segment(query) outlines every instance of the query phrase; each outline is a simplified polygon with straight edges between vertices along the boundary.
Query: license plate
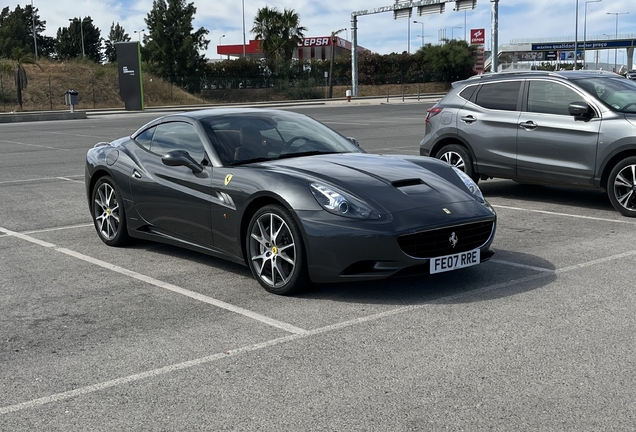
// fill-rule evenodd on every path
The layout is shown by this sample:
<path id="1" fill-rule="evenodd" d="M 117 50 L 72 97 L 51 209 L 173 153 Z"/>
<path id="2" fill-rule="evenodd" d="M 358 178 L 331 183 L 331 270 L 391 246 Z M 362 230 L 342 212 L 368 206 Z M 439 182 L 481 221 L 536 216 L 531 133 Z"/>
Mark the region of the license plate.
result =
<path id="1" fill-rule="evenodd" d="M 461 253 L 434 258 L 430 260 L 430 272 L 431 274 L 444 272 L 463 268 L 475 265 L 480 263 L 480 252 L 479 248 L 474 250 Z"/>

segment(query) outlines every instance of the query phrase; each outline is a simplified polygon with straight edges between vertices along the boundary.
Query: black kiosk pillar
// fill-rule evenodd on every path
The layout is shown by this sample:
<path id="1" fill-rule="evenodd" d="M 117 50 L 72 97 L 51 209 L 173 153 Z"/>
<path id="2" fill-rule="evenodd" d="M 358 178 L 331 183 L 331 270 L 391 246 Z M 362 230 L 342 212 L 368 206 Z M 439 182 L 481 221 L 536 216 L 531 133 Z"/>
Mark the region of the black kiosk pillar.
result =
<path id="1" fill-rule="evenodd" d="M 144 110 L 142 77 L 141 68 L 140 43 L 136 42 L 121 42 L 115 44 L 118 64 L 119 78 L 120 96 L 124 102 L 126 110 Z"/>

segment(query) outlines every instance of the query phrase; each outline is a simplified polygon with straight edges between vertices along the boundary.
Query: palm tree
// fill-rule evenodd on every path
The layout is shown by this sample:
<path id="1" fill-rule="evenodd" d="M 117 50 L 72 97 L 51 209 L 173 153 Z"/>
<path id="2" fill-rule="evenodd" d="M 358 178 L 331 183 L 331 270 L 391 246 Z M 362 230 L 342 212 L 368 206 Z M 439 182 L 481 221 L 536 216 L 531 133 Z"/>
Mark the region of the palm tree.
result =
<path id="1" fill-rule="evenodd" d="M 293 51 L 304 38 L 304 33 L 307 29 L 300 25 L 300 18 L 298 13 L 291 9 L 285 9 L 280 17 L 281 37 L 283 42 L 284 58 L 288 61 L 292 60 Z"/>
<path id="2" fill-rule="evenodd" d="M 27 89 L 28 79 L 24 65 L 27 64 L 37 64 L 34 55 L 31 53 L 26 53 L 20 48 L 14 47 L 11 52 L 10 60 L 13 64 L 6 62 L 0 65 L 0 72 L 11 72 L 15 70 L 14 76 L 17 92 L 17 99 L 21 109 L 23 105 L 22 96 L 22 91 Z"/>
<path id="3" fill-rule="evenodd" d="M 265 6 L 257 11 L 251 32 L 255 34 L 255 39 L 261 41 L 261 49 L 265 56 L 267 63 L 272 67 L 276 61 L 281 59 L 287 61 L 292 59 L 293 52 L 304 36 L 305 27 L 300 26 L 300 17 L 293 9 L 285 9 L 281 13 L 276 7 L 272 8 Z"/>
<path id="4" fill-rule="evenodd" d="M 253 27 L 251 31 L 255 36 L 255 40 L 261 40 L 260 47 L 263 52 L 268 63 L 273 62 L 280 54 L 280 40 L 278 40 L 280 35 L 280 13 L 277 8 L 270 8 L 266 6 L 259 9 L 253 23 Z"/>

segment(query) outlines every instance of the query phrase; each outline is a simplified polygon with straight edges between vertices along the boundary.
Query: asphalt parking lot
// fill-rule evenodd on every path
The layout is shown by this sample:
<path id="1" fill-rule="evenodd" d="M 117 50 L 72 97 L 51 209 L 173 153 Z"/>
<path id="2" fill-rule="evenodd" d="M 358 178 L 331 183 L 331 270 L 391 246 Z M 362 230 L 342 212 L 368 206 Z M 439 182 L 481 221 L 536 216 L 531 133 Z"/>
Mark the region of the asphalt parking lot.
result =
<path id="1" fill-rule="evenodd" d="M 157 115 L 150 112 L 91 116 L 87 119 L 0 125 L 0 382 L 0 431 L 230 430 L 421 431 L 453 430 L 558 431 L 636 430 L 636 289 L 636 221 L 615 213 L 603 191 L 525 185 L 503 180 L 481 181 L 482 192 L 498 212 L 499 222 L 492 261 L 450 273 L 373 282 L 322 285 L 294 297 L 274 296 L 261 289 L 246 267 L 165 245 L 139 241 L 126 248 L 109 248 L 99 240 L 91 223 L 83 183 L 85 153 L 93 144 L 129 134 Z M 348 136 L 355 136 L 368 152 L 418 154 L 425 113 L 429 103 L 294 107 Z"/>

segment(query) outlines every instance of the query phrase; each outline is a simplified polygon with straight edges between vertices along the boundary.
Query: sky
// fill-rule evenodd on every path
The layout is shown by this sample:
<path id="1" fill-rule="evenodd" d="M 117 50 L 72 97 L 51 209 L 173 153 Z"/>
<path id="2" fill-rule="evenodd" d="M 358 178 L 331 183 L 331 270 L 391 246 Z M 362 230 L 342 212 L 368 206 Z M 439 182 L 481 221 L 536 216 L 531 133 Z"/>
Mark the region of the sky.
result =
<path id="1" fill-rule="evenodd" d="M 605 35 L 620 35 L 636 37 L 636 0 L 499 0 L 499 46 L 518 39 L 552 40 L 556 38 L 574 38 L 576 27 L 576 10 L 578 2 L 578 39 L 582 42 L 585 34 L 588 40 Z M 300 24 L 307 28 L 306 37 L 328 36 L 332 32 L 343 29 L 339 36 L 351 39 L 351 13 L 393 5 L 395 0 L 214 0 L 185 0 L 197 8 L 194 21 L 194 28 L 204 27 L 208 32 L 209 47 L 205 54 L 210 59 L 218 58 L 217 45 L 243 44 L 243 18 L 246 42 L 254 37 L 249 31 L 258 9 L 266 6 L 293 9 L 300 15 Z M 445 14 L 417 16 L 415 10 L 411 19 L 394 20 L 392 12 L 358 16 L 358 45 L 380 54 L 414 52 L 421 46 L 422 42 L 436 44 L 440 37 L 462 39 L 470 37 L 470 29 L 482 28 L 486 29 L 486 49 L 491 47 L 491 29 L 492 3 L 488 0 L 478 0 L 475 10 L 453 12 L 454 2 L 447 2 Z M 19 2 L 3 0 L 12 11 L 18 4 L 25 6 L 32 3 L 39 11 L 41 19 L 46 21 L 46 35 L 55 37 L 58 28 L 69 25 L 69 18 L 90 16 L 101 31 L 102 37 L 107 38 L 112 23 L 120 23 L 134 41 L 145 27 L 145 19 L 152 6 L 152 0 L 23 0 Z M 618 63 L 625 55 L 621 51 Z"/>

